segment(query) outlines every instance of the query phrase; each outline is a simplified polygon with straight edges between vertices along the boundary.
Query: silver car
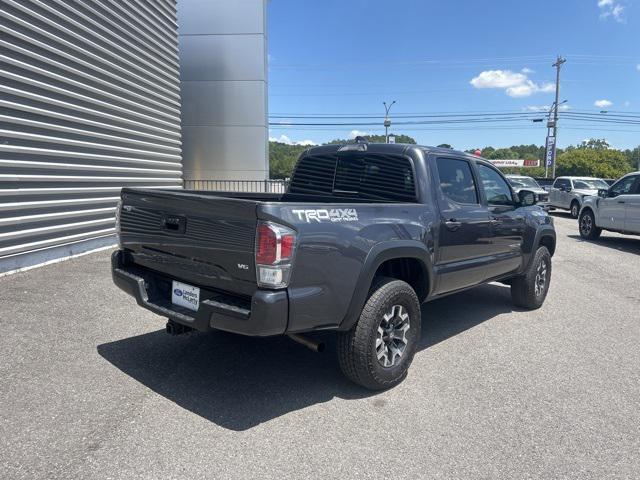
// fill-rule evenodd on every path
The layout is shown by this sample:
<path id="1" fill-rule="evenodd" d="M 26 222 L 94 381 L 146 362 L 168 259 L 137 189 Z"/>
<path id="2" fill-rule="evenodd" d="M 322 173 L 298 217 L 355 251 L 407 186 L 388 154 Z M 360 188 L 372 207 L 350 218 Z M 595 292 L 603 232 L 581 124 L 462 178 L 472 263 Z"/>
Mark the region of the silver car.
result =
<path id="1" fill-rule="evenodd" d="M 579 213 L 583 203 L 583 199 L 588 196 L 596 196 L 599 189 L 608 189 L 609 185 L 603 180 L 599 178 L 589 177 L 564 176 L 556 178 L 549 192 L 549 203 L 550 207 L 567 210 L 570 211 L 572 218 L 578 218 Z"/>
<path id="2" fill-rule="evenodd" d="M 538 205 L 546 209 L 548 208 L 549 193 L 537 183 L 535 179 L 529 176 L 511 174 L 505 176 L 516 194 L 522 189 L 535 192 L 537 199 L 537 205 Z"/>
<path id="3" fill-rule="evenodd" d="M 625 175 L 610 187 L 598 190 L 598 197 L 585 197 L 579 216 L 579 232 L 582 237 L 590 240 L 598 238 L 603 230 L 613 231 L 628 234 L 640 234 L 640 171 Z"/>

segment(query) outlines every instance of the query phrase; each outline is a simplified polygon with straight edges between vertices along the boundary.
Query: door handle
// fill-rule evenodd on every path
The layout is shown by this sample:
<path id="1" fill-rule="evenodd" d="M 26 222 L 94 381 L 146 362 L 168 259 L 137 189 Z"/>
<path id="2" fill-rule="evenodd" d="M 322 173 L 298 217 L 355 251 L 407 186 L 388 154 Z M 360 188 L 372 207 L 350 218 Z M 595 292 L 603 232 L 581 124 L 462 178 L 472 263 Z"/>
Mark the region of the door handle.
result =
<path id="1" fill-rule="evenodd" d="M 455 231 L 459 229 L 461 226 L 463 224 L 455 219 L 450 219 L 444 222 L 447 229 L 451 231 Z"/>
<path id="2" fill-rule="evenodd" d="M 626 203 L 625 202 L 624 200 L 618 200 L 617 203 L 622 204 Z"/>
<path id="3" fill-rule="evenodd" d="M 490 221 L 491 225 L 500 225 L 504 222 L 501 220 L 496 218 L 492 218 Z"/>

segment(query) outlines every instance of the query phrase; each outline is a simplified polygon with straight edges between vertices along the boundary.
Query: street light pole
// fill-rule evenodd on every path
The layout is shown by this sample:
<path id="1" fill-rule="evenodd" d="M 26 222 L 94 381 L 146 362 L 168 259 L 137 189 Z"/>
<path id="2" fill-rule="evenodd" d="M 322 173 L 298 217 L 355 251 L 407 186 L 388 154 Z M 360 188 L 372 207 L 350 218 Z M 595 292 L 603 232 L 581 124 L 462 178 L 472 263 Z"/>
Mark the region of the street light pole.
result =
<path id="1" fill-rule="evenodd" d="M 554 145 L 552 153 L 552 178 L 556 179 L 555 178 L 556 174 L 556 162 L 557 130 L 559 98 L 560 80 L 560 73 L 561 67 L 567 60 L 558 55 L 556 62 L 552 66 L 556 67 L 556 74 L 555 97 L 555 105 L 554 114 L 553 129 Z"/>
<path id="2" fill-rule="evenodd" d="M 391 125 L 391 122 L 389 118 L 389 111 L 392 106 L 396 103 L 395 99 L 391 104 L 387 105 L 388 104 L 384 101 L 383 100 L 383 104 L 385 108 L 385 117 L 383 125 L 384 125 L 385 129 L 385 143 L 389 143 L 388 129 Z"/>

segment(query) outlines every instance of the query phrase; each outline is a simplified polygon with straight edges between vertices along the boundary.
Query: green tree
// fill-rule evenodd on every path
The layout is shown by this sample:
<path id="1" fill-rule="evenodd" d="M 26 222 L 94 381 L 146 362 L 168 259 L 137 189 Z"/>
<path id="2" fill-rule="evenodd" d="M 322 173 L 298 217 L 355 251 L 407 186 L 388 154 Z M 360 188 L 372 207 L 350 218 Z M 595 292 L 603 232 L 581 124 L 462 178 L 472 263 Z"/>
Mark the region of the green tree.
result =
<path id="1" fill-rule="evenodd" d="M 588 147 L 568 150 L 557 157 L 557 165 L 556 172 L 558 176 L 565 175 L 591 176 L 605 178 L 617 178 L 627 173 L 632 170 L 631 166 L 623 152 L 614 149 L 594 148 Z"/>
<path id="2" fill-rule="evenodd" d="M 416 144 L 415 139 L 407 135 L 390 133 L 389 136 L 395 136 L 395 142 L 399 144 Z M 385 135 L 367 135 L 365 137 L 369 143 L 385 143 L 386 139 Z M 354 140 L 342 139 L 334 139 L 326 144 L 341 144 L 352 143 Z"/>
<path id="3" fill-rule="evenodd" d="M 610 148 L 610 144 L 604 139 L 600 139 L 590 138 L 590 139 L 582 141 L 580 145 L 576 146 L 576 148 L 581 149 L 586 149 L 605 150 Z"/>
<path id="4" fill-rule="evenodd" d="M 308 148 L 307 146 L 297 145 L 292 145 L 279 142 L 269 142 L 269 174 L 271 179 L 289 178 L 297 160 L 301 153 Z"/>

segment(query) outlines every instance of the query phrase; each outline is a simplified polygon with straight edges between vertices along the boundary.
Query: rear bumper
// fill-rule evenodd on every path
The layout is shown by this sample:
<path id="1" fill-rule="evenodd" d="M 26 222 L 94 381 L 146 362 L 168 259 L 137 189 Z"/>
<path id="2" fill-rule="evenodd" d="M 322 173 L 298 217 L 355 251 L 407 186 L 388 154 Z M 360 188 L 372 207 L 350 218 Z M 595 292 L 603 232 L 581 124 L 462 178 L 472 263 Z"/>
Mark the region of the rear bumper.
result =
<path id="1" fill-rule="evenodd" d="M 171 304 L 170 290 L 166 290 L 172 279 L 168 276 L 128 264 L 123 250 L 117 250 L 112 255 L 112 277 L 115 284 L 121 289 L 135 298 L 138 305 L 180 324 L 202 331 L 217 329 L 250 336 L 266 336 L 282 334 L 286 332 L 288 319 L 288 296 L 286 291 L 257 290 L 250 300 L 240 300 L 232 296 L 201 288 L 201 299 L 199 308 L 196 312 Z"/>

